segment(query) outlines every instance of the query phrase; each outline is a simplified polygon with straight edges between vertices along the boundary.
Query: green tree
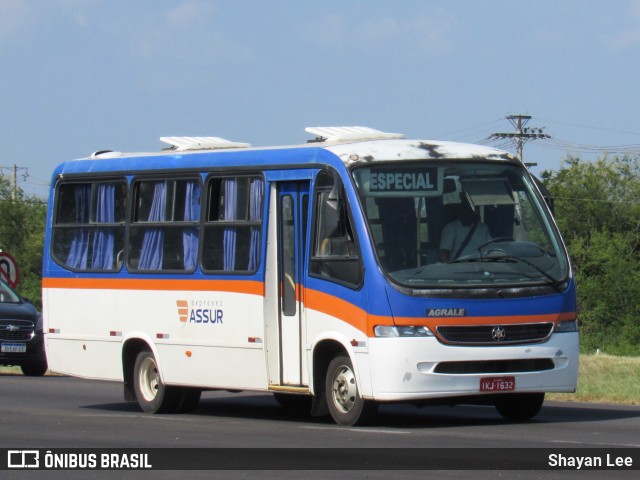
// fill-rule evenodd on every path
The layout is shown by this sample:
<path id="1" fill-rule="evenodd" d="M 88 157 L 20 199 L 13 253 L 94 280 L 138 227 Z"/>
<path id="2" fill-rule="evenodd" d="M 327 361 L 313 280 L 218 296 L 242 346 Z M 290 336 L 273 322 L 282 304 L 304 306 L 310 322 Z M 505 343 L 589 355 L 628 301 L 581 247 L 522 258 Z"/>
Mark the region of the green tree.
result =
<path id="1" fill-rule="evenodd" d="M 0 249 L 11 254 L 15 259 L 18 265 L 20 273 L 20 281 L 17 289 L 20 294 L 30 299 L 34 304 L 40 308 L 41 302 L 42 256 L 43 249 L 46 208 L 44 201 L 35 197 L 25 196 L 19 188 L 15 193 L 10 184 L 5 178 L 0 176 Z"/>
<path id="2" fill-rule="evenodd" d="M 638 157 L 601 158 L 594 162 L 585 162 L 575 157 L 568 157 L 560 171 L 542 173 L 543 180 L 554 198 L 556 219 L 569 249 L 576 273 L 583 350 L 592 351 L 597 348 L 612 354 L 640 355 L 640 290 L 638 286 L 640 279 L 640 165 Z"/>

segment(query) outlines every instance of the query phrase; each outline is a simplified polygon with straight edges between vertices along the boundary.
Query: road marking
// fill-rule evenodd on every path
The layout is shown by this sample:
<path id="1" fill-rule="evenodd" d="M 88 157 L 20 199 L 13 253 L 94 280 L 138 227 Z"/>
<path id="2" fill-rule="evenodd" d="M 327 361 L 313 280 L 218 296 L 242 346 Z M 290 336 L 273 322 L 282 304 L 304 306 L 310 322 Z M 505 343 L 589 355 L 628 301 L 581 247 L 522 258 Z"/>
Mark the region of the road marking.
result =
<path id="1" fill-rule="evenodd" d="M 582 445 L 597 446 L 601 447 L 622 448 L 639 448 L 640 444 L 632 444 L 610 443 L 601 443 L 580 441 L 560 440 L 553 440 L 549 442 L 552 443 L 573 444 Z"/>
<path id="2" fill-rule="evenodd" d="M 299 427 L 304 429 L 323 430 L 334 430 L 354 432 L 363 433 L 378 433 L 398 435 L 410 434 L 410 431 L 387 430 L 379 429 L 355 428 L 345 428 L 337 426 L 332 427 L 332 426 L 323 427 L 317 426 L 303 426 Z"/>

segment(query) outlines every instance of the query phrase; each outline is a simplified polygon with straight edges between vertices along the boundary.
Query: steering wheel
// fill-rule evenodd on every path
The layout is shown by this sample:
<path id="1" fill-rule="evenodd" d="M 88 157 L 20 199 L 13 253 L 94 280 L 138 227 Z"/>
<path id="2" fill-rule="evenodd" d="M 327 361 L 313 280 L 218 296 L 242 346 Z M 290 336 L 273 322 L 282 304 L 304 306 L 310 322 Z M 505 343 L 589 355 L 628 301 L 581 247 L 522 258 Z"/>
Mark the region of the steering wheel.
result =
<path id="1" fill-rule="evenodd" d="M 483 256 L 482 249 L 491 244 L 494 243 L 512 242 L 514 241 L 513 237 L 505 236 L 501 236 L 499 237 L 494 237 L 480 245 L 477 250 L 481 256 Z M 495 247 L 486 251 L 485 254 L 488 255 L 494 252 L 501 253 L 506 255 L 508 253 L 502 248 Z"/>
<path id="2" fill-rule="evenodd" d="M 516 241 L 512 238 L 514 237 L 505 236 L 501 236 L 499 237 L 495 237 L 490 239 L 479 246 L 477 248 L 478 252 L 479 251 L 488 245 L 492 243 L 496 243 L 511 242 Z"/>

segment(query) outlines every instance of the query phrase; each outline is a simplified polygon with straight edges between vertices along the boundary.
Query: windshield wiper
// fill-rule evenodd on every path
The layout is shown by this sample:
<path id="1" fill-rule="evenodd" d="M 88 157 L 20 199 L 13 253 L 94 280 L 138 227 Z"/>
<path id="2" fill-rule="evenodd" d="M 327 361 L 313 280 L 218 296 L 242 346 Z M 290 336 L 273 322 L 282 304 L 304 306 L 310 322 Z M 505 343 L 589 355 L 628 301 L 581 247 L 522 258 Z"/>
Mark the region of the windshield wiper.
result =
<path id="1" fill-rule="evenodd" d="M 561 282 L 533 263 L 525 259 L 505 254 L 495 255 L 486 257 L 480 256 L 472 256 L 462 257 L 448 262 L 448 264 L 458 263 L 491 262 L 502 262 L 523 263 L 531 267 L 549 280 L 550 284 L 554 286 L 558 292 L 562 292 Z"/>

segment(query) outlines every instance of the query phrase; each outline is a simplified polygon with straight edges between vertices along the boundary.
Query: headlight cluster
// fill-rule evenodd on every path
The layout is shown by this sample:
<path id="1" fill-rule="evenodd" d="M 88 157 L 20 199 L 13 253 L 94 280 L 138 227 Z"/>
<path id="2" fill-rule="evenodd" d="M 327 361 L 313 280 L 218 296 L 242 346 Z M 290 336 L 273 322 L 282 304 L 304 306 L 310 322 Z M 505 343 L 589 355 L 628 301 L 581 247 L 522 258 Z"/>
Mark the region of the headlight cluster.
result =
<path id="1" fill-rule="evenodd" d="M 428 327 L 424 326 L 391 326 L 379 325 L 374 328 L 375 337 L 433 337 L 434 335 Z"/>
<path id="2" fill-rule="evenodd" d="M 571 320 L 567 321 L 559 321 L 555 328 L 554 333 L 558 333 L 577 332 L 578 330 L 577 320 Z"/>

